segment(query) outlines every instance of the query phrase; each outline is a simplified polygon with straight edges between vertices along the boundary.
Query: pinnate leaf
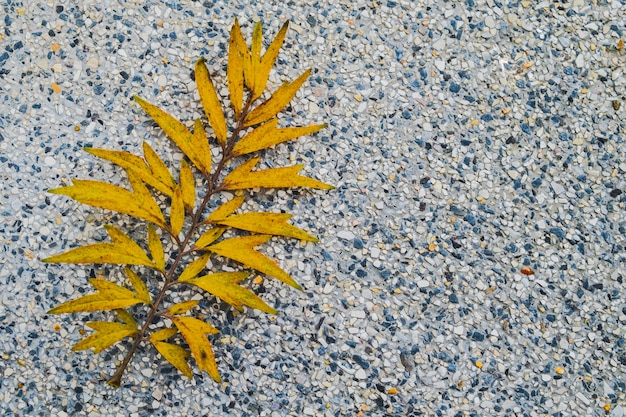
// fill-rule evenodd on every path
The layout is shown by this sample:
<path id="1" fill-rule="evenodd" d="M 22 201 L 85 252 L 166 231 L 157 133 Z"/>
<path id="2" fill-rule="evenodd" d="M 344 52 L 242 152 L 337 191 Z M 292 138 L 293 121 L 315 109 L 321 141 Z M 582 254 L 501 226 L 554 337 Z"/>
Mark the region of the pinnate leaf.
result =
<path id="1" fill-rule="evenodd" d="M 212 81 L 204 59 L 199 59 L 195 65 L 195 79 L 202 104 L 206 115 L 219 143 L 225 146 L 226 140 L 226 123 L 220 101 Z"/>
<path id="2" fill-rule="evenodd" d="M 91 180 L 80 180 L 74 179 L 72 185 L 49 190 L 49 193 L 65 195 L 81 203 L 130 215 L 153 223 L 163 227 L 165 226 L 165 221 L 159 207 L 149 193 L 147 194 L 140 189 L 135 192 L 131 192 L 121 187 L 111 184 L 99 181 Z M 129 179 L 136 177 L 131 171 L 128 171 Z"/>
<path id="3" fill-rule="evenodd" d="M 297 138 L 306 135 L 314 133 L 327 126 L 326 124 L 287 128 L 276 128 L 279 119 L 273 118 L 248 133 L 240 140 L 237 143 L 233 149 L 233 155 L 238 156 L 268 148 L 277 144 Z"/>
<path id="4" fill-rule="evenodd" d="M 221 381 L 214 354 L 212 347 L 206 335 L 218 333 L 218 330 L 206 322 L 191 317 L 169 316 L 189 346 L 192 355 L 196 361 L 200 371 L 207 371 L 210 376 L 217 382 Z"/>
<path id="5" fill-rule="evenodd" d="M 193 378 L 192 372 L 187 362 L 187 359 L 191 354 L 185 349 L 179 346 L 169 343 L 160 341 L 150 338 L 150 341 L 157 350 L 163 357 L 167 361 L 189 379 Z"/>
<path id="6" fill-rule="evenodd" d="M 81 312 L 89 312 L 102 310 L 105 311 L 125 308 L 140 303 L 146 303 L 146 300 L 142 299 L 138 294 L 128 289 L 101 278 L 92 278 L 88 280 L 99 292 L 87 295 L 64 303 L 48 311 L 48 314 L 59 314 Z"/>
<path id="7" fill-rule="evenodd" d="M 134 99 L 162 129 L 166 134 L 183 152 L 199 170 L 208 176 L 211 172 L 211 155 L 208 141 L 198 139 L 204 136 L 206 139 L 206 134 L 201 134 L 200 130 L 205 131 L 200 121 L 196 121 L 195 128 L 198 132 L 194 135 L 179 121 L 158 107 L 135 95 Z"/>
<path id="8" fill-rule="evenodd" d="M 173 315 L 177 315 L 182 314 L 197 306 L 199 300 L 189 300 L 183 302 L 177 303 L 168 308 L 168 312 Z"/>
<path id="9" fill-rule="evenodd" d="M 307 241 L 316 242 L 318 239 L 301 229 L 287 223 L 292 216 L 291 214 L 283 213 L 257 212 L 252 212 L 235 215 L 233 215 L 215 223 L 262 234 L 278 235 L 285 236 Z"/>
<path id="10" fill-rule="evenodd" d="M 272 260 L 254 249 L 254 247 L 258 246 L 268 241 L 272 237 L 268 235 L 250 235 L 252 236 L 236 237 L 223 240 L 213 245 L 206 247 L 206 249 L 217 254 L 236 261 L 263 273 L 276 278 L 285 283 L 297 289 L 301 289 L 300 285 L 296 282 Z"/>
<path id="11" fill-rule="evenodd" d="M 158 269 L 157 265 L 152 261 L 138 244 L 116 227 L 111 225 L 104 226 L 114 243 L 101 243 L 89 245 L 73 249 L 61 254 L 56 255 L 43 259 L 44 262 L 55 263 L 70 263 L 78 264 L 87 263 L 135 265 L 142 265 Z"/>
<path id="12" fill-rule="evenodd" d="M 153 226 L 149 224 L 148 227 L 148 247 L 150 251 L 155 266 L 159 271 L 164 272 L 165 270 L 165 256 L 163 246 L 161 241 Z"/>
<path id="13" fill-rule="evenodd" d="M 311 70 L 309 69 L 299 76 L 297 79 L 290 83 L 284 83 L 275 91 L 269 99 L 257 107 L 248 114 L 244 122 L 244 126 L 247 127 L 261 123 L 273 117 L 281 111 L 291 100 L 304 82 L 310 74 Z"/>
<path id="14" fill-rule="evenodd" d="M 277 311 L 269 306 L 259 297 L 251 291 L 239 285 L 238 282 L 250 275 L 249 272 L 244 271 L 242 272 L 231 272 L 215 273 L 192 279 L 187 282 L 201 288 L 231 305 L 239 311 L 243 311 L 243 305 L 271 314 L 277 314 Z"/>
<path id="15" fill-rule="evenodd" d="M 127 276 L 130 282 L 138 297 L 146 304 L 151 304 L 152 302 L 151 297 L 146 285 L 142 279 L 133 271 L 129 267 L 125 267 L 124 269 Z"/>
<path id="16" fill-rule="evenodd" d="M 123 310 L 118 310 L 118 314 L 126 323 L 96 321 L 87 323 L 86 325 L 97 332 L 89 336 L 72 347 L 73 352 L 92 348 L 96 354 L 125 338 L 137 334 L 137 325 L 132 316 Z M 124 311 L 125 315 L 121 315 L 119 311 Z"/>
<path id="17" fill-rule="evenodd" d="M 311 178 L 297 175 L 297 173 L 304 167 L 301 164 L 287 167 L 273 168 L 251 172 L 252 168 L 257 164 L 260 158 L 256 157 L 245 162 L 230 172 L 223 182 L 224 189 L 231 190 L 257 188 L 278 188 L 301 187 L 323 189 L 333 189 L 334 187 Z"/>

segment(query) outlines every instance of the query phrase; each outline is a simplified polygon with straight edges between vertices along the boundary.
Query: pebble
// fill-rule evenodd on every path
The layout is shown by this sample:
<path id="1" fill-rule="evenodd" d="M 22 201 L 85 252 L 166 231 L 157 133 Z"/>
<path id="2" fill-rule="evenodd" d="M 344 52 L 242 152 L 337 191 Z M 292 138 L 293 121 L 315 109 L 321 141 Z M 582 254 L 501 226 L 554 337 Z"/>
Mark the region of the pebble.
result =
<path id="1" fill-rule="evenodd" d="M 347 231 L 342 230 L 337 233 L 337 237 L 344 240 L 353 240 L 355 237 L 354 233 Z"/>

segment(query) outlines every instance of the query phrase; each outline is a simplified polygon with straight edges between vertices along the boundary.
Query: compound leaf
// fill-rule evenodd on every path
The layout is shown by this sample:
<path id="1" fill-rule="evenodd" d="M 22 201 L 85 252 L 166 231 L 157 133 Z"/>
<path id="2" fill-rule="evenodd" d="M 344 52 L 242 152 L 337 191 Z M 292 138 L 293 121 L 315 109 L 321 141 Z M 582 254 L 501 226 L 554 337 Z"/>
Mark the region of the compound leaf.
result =
<path id="1" fill-rule="evenodd" d="M 198 89 L 201 101 L 206 115 L 219 143 L 223 146 L 226 144 L 227 134 L 226 123 L 220 102 L 216 91 L 205 63 L 205 59 L 199 59 L 195 65 L 195 79 Z"/>
<path id="2" fill-rule="evenodd" d="M 142 299 L 145 304 L 151 304 L 152 302 L 151 297 L 146 285 L 142 279 L 133 271 L 129 267 L 125 267 L 124 269 L 127 276 L 130 282 L 138 297 L 138 298 Z"/>
<path id="3" fill-rule="evenodd" d="M 273 93 L 271 97 L 253 110 L 247 115 L 244 122 L 244 126 L 247 127 L 263 122 L 273 117 L 285 107 L 291 100 L 304 82 L 310 74 L 311 70 L 309 69 L 292 82 L 283 84 Z"/>
<path id="4" fill-rule="evenodd" d="M 161 241 L 153 226 L 149 224 L 148 227 L 148 247 L 152 257 L 155 266 L 159 271 L 164 272 L 165 270 L 165 256 L 163 246 Z"/>
<path id="5" fill-rule="evenodd" d="M 208 141 L 201 140 L 203 136 L 207 137 L 200 132 L 202 125 L 200 121 L 196 121 L 195 126 L 195 135 L 190 132 L 181 122 L 156 106 L 135 95 L 134 99 L 162 129 L 166 134 L 183 152 L 191 161 L 195 166 L 207 176 L 211 174 L 211 156 Z"/>
<path id="6" fill-rule="evenodd" d="M 86 263 L 136 265 L 142 265 L 158 269 L 157 265 L 150 259 L 139 245 L 119 229 L 111 225 L 104 226 L 114 243 L 101 243 L 89 245 L 73 249 L 61 254 L 56 255 L 43 259 L 44 262 L 55 263 L 73 263 L 77 264 Z"/>
<path id="7" fill-rule="evenodd" d="M 124 320 L 126 318 L 125 323 L 96 321 L 87 323 L 86 325 L 97 332 L 82 340 L 72 347 L 73 352 L 93 348 L 94 353 L 98 353 L 125 338 L 136 334 L 137 330 L 137 326 L 134 320 L 130 316 L 130 321 L 127 322 L 129 314 L 124 311 L 127 314 L 122 317 L 118 312 L 118 316 Z"/>
<path id="8" fill-rule="evenodd" d="M 102 310 L 105 311 L 125 308 L 140 303 L 147 303 L 137 294 L 128 289 L 101 278 L 92 278 L 88 280 L 99 292 L 87 295 L 64 303 L 48 311 L 48 314 L 59 314 L 81 312 L 89 312 Z"/>
<path id="9" fill-rule="evenodd" d="M 260 158 L 256 157 L 245 162 L 229 173 L 223 182 L 224 189 L 231 190 L 257 188 L 278 188 L 301 187 L 323 189 L 333 189 L 334 187 L 311 178 L 297 175 L 297 173 L 304 167 L 301 164 L 287 167 L 273 168 L 251 172 L 252 168 L 257 164 Z"/>
<path id="10" fill-rule="evenodd" d="M 169 343 L 156 340 L 151 337 L 150 341 L 156 349 L 163 357 L 167 361 L 189 379 L 193 378 L 192 372 L 187 362 L 187 359 L 191 354 L 185 349 L 179 346 Z"/>
<path id="11" fill-rule="evenodd" d="M 177 281 L 183 282 L 193 278 L 197 276 L 205 267 L 211 255 L 206 253 L 200 257 L 189 264 L 183 271 L 179 277 Z"/>
<path id="12" fill-rule="evenodd" d="M 211 344 L 206 336 L 208 334 L 215 334 L 219 331 L 209 324 L 200 320 L 190 317 L 170 316 L 170 318 L 176 326 L 183 337 L 189 346 L 191 353 L 195 360 L 201 372 L 205 371 L 217 382 L 221 381 Z"/>
<path id="13" fill-rule="evenodd" d="M 65 195 L 81 203 L 126 214 L 149 221 L 162 227 L 165 227 L 165 221 L 159 207 L 151 196 L 141 192 L 132 192 L 116 185 L 94 180 L 80 180 L 74 179 L 72 185 L 49 190 L 49 193 Z M 129 179 L 136 176 L 132 174 L 132 171 L 128 171 Z"/>
<path id="14" fill-rule="evenodd" d="M 177 315 L 182 314 L 197 306 L 199 300 L 189 300 L 183 302 L 177 303 L 168 308 L 168 312 L 173 315 Z"/>
<path id="15" fill-rule="evenodd" d="M 244 271 L 242 272 L 231 272 L 215 273 L 192 279 L 187 282 L 204 290 L 226 302 L 231 305 L 239 311 L 243 311 L 243 305 L 254 308 L 269 314 L 277 314 L 277 311 L 269 306 L 259 297 L 251 291 L 237 284 L 241 280 L 249 276 L 249 272 Z"/>
<path id="16" fill-rule="evenodd" d="M 301 289 L 300 285 L 296 282 L 272 260 L 253 249 L 258 246 L 268 241 L 272 237 L 268 235 L 251 235 L 253 236 L 236 237 L 223 240 L 216 244 L 206 247 L 205 249 L 225 257 L 236 261 L 246 266 L 276 278 L 285 283 L 297 289 Z"/>
<path id="17" fill-rule="evenodd" d="M 235 215 L 232 215 L 215 223 L 253 232 L 257 233 L 275 235 L 285 236 L 307 241 L 316 242 L 318 239 L 301 229 L 287 223 L 292 216 L 291 214 L 283 213 L 257 212 L 252 212 Z"/>
<path id="18" fill-rule="evenodd" d="M 328 126 L 325 124 L 287 128 L 276 129 L 278 119 L 273 118 L 245 135 L 241 140 L 239 140 L 233 149 L 233 155 L 238 156 L 268 148 L 277 144 L 319 131 L 319 130 Z"/>

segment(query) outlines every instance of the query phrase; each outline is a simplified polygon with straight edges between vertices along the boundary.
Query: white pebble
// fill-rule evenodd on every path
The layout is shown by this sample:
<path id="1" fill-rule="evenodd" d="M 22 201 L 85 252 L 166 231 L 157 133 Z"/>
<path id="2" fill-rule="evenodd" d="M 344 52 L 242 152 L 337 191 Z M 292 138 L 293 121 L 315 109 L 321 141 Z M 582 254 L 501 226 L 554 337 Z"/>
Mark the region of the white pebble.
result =
<path id="1" fill-rule="evenodd" d="M 44 159 L 44 164 L 47 166 L 53 166 L 56 164 L 56 160 L 52 157 L 50 156 L 46 156 Z"/>
<path id="2" fill-rule="evenodd" d="M 337 237 L 341 239 L 347 240 L 351 240 L 355 238 L 355 236 L 352 232 L 348 231 L 341 231 L 337 233 Z"/>

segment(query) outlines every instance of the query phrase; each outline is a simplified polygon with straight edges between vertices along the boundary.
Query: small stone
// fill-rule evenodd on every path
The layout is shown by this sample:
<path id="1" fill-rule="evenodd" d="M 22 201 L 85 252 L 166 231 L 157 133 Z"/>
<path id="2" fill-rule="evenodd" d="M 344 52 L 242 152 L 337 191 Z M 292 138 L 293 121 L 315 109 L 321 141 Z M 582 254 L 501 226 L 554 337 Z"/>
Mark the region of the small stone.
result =
<path id="1" fill-rule="evenodd" d="M 370 250 L 370 255 L 371 257 L 376 259 L 377 258 L 380 256 L 381 250 L 377 247 L 372 247 Z"/>
<path id="2" fill-rule="evenodd" d="M 363 380 L 367 379 L 367 375 L 365 371 L 366 370 L 360 369 L 358 370 L 357 370 L 355 374 L 355 378 L 359 380 Z"/>
<path id="3" fill-rule="evenodd" d="M 352 232 L 348 231 L 341 231 L 337 233 L 337 237 L 341 239 L 347 240 L 351 240 L 355 238 L 355 236 Z"/>
<path id="4" fill-rule="evenodd" d="M 47 166 L 53 166 L 56 164 L 56 160 L 52 157 L 50 156 L 46 156 L 44 159 L 44 164 Z"/>
<path id="5" fill-rule="evenodd" d="M 351 313 L 351 317 L 356 318 L 362 319 L 366 318 L 366 314 L 365 311 L 361 310 L 353 310 Z"/>
<path id="6" fill-rule="evenodd" d="M 489 15 L 485 18 L 484 22 L 485 26 L 491 29 L 495 28 L 496 26 L 496 22 L 493 16 Z"/>
<path id="7" fill-rule="evenodd" d="M 583 55 L 584 54 L 578 54 L 578 55 L 575 60 L 575 63 L 578 68 L 582 68 L 583 67 L 585 63 L 585 59 Z"/>
<path id="8" fill-rule="evenodd" d="M 142 375 L 149 378 L 150 377 L 153 375 L 153 370 L 150 368 L 144 368 L 146 369 L 142 369 L 141 372 Z"/>
<path id="9" fill-rule="evenodd" d="M 418 280 L 417 283 L 416 283 L 419 288 L 425 288 L 429 286 L 429 281 L 425 280 Z"/>
<path id="10" fill-rule="evenodd" d="M 445 70 L 446 66 L 446 64 L 444 60 L 435 60 L 435 65 L 438 70 L 443 71 Z"/>

